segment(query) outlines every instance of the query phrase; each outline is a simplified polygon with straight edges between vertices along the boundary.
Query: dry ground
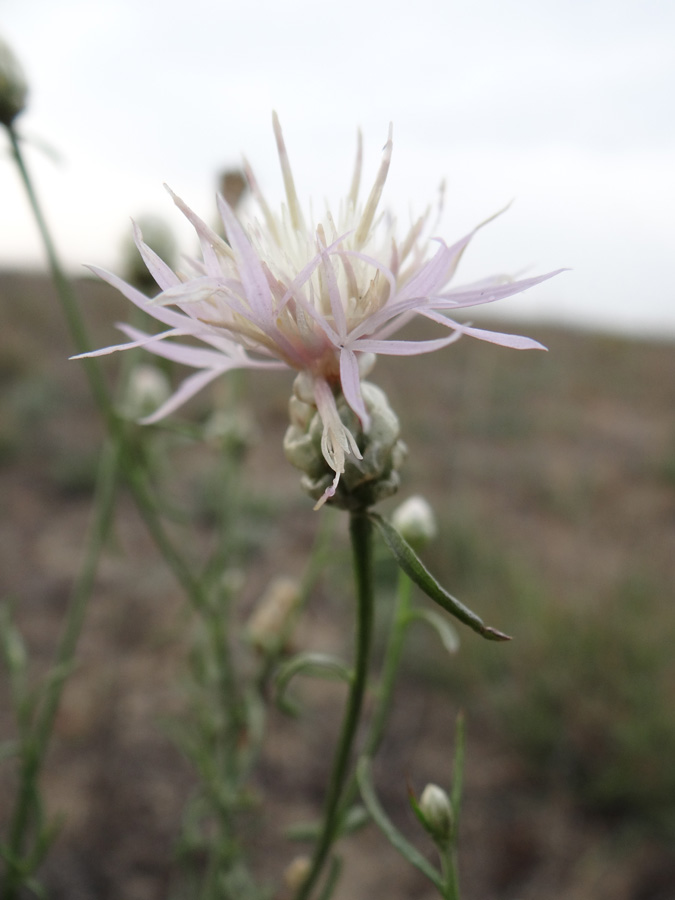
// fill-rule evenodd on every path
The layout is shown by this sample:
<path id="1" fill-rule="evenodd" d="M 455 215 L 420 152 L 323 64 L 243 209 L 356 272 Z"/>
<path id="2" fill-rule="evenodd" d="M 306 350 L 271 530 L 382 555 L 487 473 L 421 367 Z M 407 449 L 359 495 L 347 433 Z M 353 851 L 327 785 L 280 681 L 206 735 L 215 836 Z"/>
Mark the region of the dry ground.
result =
<path id="1" fill-rule="evenodd" d="M 450 587 L 481 613 L 487 607 L 492 625 L 517 632 L 514 644 L 474 658 L 478 639 L 465 633 L 458 660 L 448 659 L 420 639 L 409 656 L 377 774 L 388 810 L 411 836 L 417 833 L 406 803 L 406 778 L 420 791 L 426 781 L 447 780 L 456 711 L 465 706 L 469 735 L 461 861 L 464 900 L 674 900 L 675 855 L 666 836 L 629 805 L 593 804 L 551 756 L 537 760 L 527 722 L 514 733 L 507 730 L 490 693 L 497 686 L 513 709 L 519 692 L 532 705 L 532 691 L 541 681 L 556 693 L 546 667 L 566 668 L 566 653 L 546 657 L 537 628 L 555 628 L 536 605 L 535 621 L 509 599 L 525 586 L 568 623 L 592 613 L 599 628 L 614 616 L 619 592 L 647 579 L 663 602 L 646 644 L 660 654 L 659 633 L 672 629 L 672 590 L 675 574 L 675 358 L 673 345 L 523 328 L 549 345 L 549 354 L 519 354 L 465 340 L 434 357 L 379 366 L 374 375 L 397 405 L 410 452 L 401 496 L 421 492 L 432 500 L 442 523 L 441 541 L 428 558 Z M 48 807 L 65 817 L 60 836 L 41 874 L 51 899 L 62 900 L 165 900 L 176 875 L 173 850 L 194 775 L 165 732 L 167 718 L 180 715 L 184 698 L 179 686 L 188 631 L 183 594 L 164 565 L 128 497 L 122 497 L 113 541 L 102 563 L 73 674 L 65 693 L 43 781 Z M 48 284 L 36 275 L 0 274 L 0 596 L 13 596 L 36 676 L 49 665 L 90 517 L 92 465 L 103 435 L 80 368 L 66 360 L 70 347 Z M 251 823 L 251 842 L 261 870 L 275 880 L 295 851 L 280 835 L 279 824 L 315 814 L 322 795 L 326 753 L 341 693 L 322 683 L 307 693 L 307 714 L 300 723 L 275 715 L 271 724 L 276 738 L 261 765 L 257 785 L 267 818 Z M 272 572 L 299 573 L 317 522 L 281 452 L 287 386 L 255 377 L 246 391 L 263 437 L 247 461 L 252 494 L 261 502 L 260 543 L 243 591 L 243 607 L 253 601 Z M 403 865 L 379 834 L 372 828 L 345 846 L 346 872 L 338 900 L 431 898 L 433 894 L 419 874 Z M 321 584 L 298 637 L 301 646 L 344 650 L 349 641 L 349 609 Z M 79 287 L 97 342 L 111 342 L 110 319 L 126 317 L 125 307 L 104 285 L 83 281 Z M 603 755 L 608 710 L 573 718 L 582 698 L 565 699 L 579 754 Z M 201 449 L 185 456 L 184 491 L 194 490 L 209 452 Z M 511 586 L 500 600 L 472 565 L 508 574 Z M 652 757 L 636 756 L 636 766 L 653 757 L 664 770 L 674 768 L 669 744 L 650 736 Z M 0 771 L 0 828 L 11 804 L 12 766 Z M 0 681 L 0 736 L 14 733 L 6 686 Z M 524 665 L 502 670 L 496 652 L 519 655 Z M 666 811 L 675 805 L 666 782 L 655 786 Z M 650 678 L 638 659 L 635 672 L 616 671 L 616 677 Z M 210 540 L 205 516 L 196 523 L 194 538 Z"/>

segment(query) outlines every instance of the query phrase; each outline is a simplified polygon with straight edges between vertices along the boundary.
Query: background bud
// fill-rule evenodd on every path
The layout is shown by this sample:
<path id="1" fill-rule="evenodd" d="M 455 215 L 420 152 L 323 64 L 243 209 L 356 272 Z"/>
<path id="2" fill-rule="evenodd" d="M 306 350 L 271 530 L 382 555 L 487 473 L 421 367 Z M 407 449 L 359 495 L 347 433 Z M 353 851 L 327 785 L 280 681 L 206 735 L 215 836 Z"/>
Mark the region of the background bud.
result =
<path id="1" fill-rule="evenodd" d="M 426 499 L 420 495 L 414 495 L 398 506 L 392 516 L 392 523 L 406 541 L 414 547 L 422 547 L 437 536 L 438 531 L 435 516 L 432 508 Z"/>
<path id="2" fill-rule="evenodd" d="M 175 237 L 171 229 L 160 217 L 153 215 L 142 215 L 135 220 L 145 243 L 171 267 L 175 267 L 177 256 L 177 245 Z M 148 294 L 154 294 L 158 292 L 158 287 L 141 256 L 131 232 L 127 232 L 121 244 L 122 262 L 126 280 Z"/>
<path id="3" fill-rule="evenodd" d="M 0 37 L 0 122 L 4 125 L 9 127 L 25 107 L 28 90 L 26 79 L 21 66 L 13 52 L 4 40 Z"/>
<path id="4" fill-rule="evenodd" d="M 284 873 L 284 882 L 288 888 L 295 892 L 300 888 L 306 879 L 311 867 L 311 861 L 308 856 L 298 856 L 289 864 Z"/>
<path id="5" fill-rule="evenodd" d="M 276 652 L 287 637 L 292 625 L 301 600 L 300 586 L 297 580 L 284 576 L 277 576 L 271 580 L 256 606 L 248 622 L 246 630 L 248 639 L 255 648 L 264 653 Z"/>
<path id="6" fill-rule="evenodd" d="M 156 366 L 146 363 L 137 365 L 131 370 L 126 387 L 120 411 L 125 418 L 136 421 L 152 413 L 167 400 L 171 392 L 171 386 L 167 375 Z"/>

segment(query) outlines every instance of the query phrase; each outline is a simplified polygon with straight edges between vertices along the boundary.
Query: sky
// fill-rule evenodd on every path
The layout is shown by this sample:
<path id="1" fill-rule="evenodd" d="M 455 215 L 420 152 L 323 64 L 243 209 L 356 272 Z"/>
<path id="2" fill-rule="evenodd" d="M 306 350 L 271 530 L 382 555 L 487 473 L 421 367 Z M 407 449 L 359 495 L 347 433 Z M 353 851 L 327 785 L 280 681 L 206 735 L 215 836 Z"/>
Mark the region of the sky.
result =
<path id="1" fill-rule="evenodd" d="M 271 127 L 272 109 L 280 117 L 301 201 L 317 209 L 347 193 L 359 127 L 364 135 L 364 185 L 375 177 L 390 121 L 394 127 L 394 154 L 383 201 L 404 226 L 437 199 L 440 182 L 446 183 L 445 207 L 437 233 L 451 243 L 510 202 L 510 209 L 476 236 L 458 271 L 458 283 L 500 272 L 535 274 L 566 266 L 571 270 L 493 309 L 505 316 L 659 337 L 675 338 L 675 8 L 671 0 L 474 0 L 460 3 L 455 0 L 345 0 L 329 5 L 310 0 L 218 0 L 96 0 L 2 0 L 0 31 L 23 63 L 31 89 L 28 109 L 17 122 L 57 243 L 72 272 L 89 262 L 118 270 L 131 216 L 161 215 L 187 253 L 194 250 L 193 235 L 161 185 L 168 183 L 201 217 L 214 222 L 217 173 L 248 159 L 270 203 L 279 204 L 283 190 Z M 10 158 L 0 140 L 0 266 L 40 264 L 43 252 Z"/>

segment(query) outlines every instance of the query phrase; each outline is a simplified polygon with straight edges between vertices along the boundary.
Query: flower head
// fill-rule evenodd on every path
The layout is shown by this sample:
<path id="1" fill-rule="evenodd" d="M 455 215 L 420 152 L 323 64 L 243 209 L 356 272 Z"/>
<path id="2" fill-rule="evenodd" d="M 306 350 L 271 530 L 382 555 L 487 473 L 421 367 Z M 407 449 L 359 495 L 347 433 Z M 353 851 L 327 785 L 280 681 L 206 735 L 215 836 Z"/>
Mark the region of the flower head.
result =
<path id="1" fill-rule="evenodd" d="M 377 354 L 408 356 L 435 351 L 466 335 L 517 349 L 542 348 L 532 339 L 473 328 L 448 317 L 455 311 L 509 297 L 558 273 L 514 281 L 499 277 L 460 287 L 448 287 L 463 252 L 477 229 L 449 247 L 442 239 L 425 237 L 430 212 L 419 218 L 401 238 L 392 217 L 378 210 L 393 151 L 391 127 L 376 179 L 364 204 L 359 201 L 362 156 L 360 139 L 350 190 L 334 216 L 328 209 L 319 221 L 308 223 L 299 202 L 281 129 L 275 114 L 273 123 L 287 200 L 277 215 L 270 210 L 248 165 L 245 170 L 261 215 L 242 225 L 224 198 L 217 198 L 227 240 L 223 240 L 173 194 L 169 193 L 198 233 L 203 259 L 191 261 L 188 272 L 175 272 L 144 242 L 139 229 L 134 229 L 137 246 L 161 292 L 151 300 L 113 274 L 93 270 L 168 328 L 153 336 L 124 324 L 119 326 L 131 341 L 86 355 L 97 355 L 137 346 L 197 369 L 145 422 L 153 422 L 169 414 L 213 379 L 232 368 L 289 368 L 302 374 L 303 400 L 314 405 L 322 425 L 321 453 L 334 475 L 321 500 L 333 496 L 348 457 L 359 460 L 363 457 L 355 436 L 337 411 L 341 397 L 357 418 L 363 433 L 368 434 L 370 419 L 360 382 Z M 435 322 L 443 330 L 440 338 L 428 340 L 396 340 L 392 335 L 418 315 Z M 207 347 L 197 347 L 170 340 L 187 336 L 201 340 Z"/>

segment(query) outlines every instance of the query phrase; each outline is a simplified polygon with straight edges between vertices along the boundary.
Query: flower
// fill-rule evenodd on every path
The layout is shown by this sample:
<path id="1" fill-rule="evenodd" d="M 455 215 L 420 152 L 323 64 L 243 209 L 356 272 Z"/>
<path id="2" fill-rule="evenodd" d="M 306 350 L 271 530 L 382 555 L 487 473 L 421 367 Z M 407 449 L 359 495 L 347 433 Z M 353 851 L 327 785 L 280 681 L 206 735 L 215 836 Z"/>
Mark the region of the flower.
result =
<path id="1" fill-rule="evenodd" d="M 360 460 L 362 452 L 353 433 L 339 416 L 337 401 L 342 396 L 359 421 L 363 434 L 368 432 L 370 421 L 360 384 L 377 354 L 407 356 L 435 351 L 466 335 L 517 349 L 544 348 L 528 338 L 471 327 L 449 318 L 448 313 L 512 296 L 553 276 L 556 272 L 517 281 L 496 277 L 460 287 L 448 288 L 463 252 L 477 228 L 450 247 L 440 238 L 425 239 L 430 211 L 417 220 L 400 240 L 393 217 L 377 211 L 393 153 L 391 126 L 375 182 L 364 205 L 359 202 L 362 156 L 360 135 L 351 188 L 334 216 L 328 209 L 317 224 L 307 224 L 297 194 L 283 136 L 275 113 L 273 124 L 287 199 L 279 214 L 271 212 L 248 165 L 245 172 L 262 215 L 242 225 L 223 196 L 217 201 L 228 241 L 223 240 L 175 195 L 169 192 L 199 236 L 203 260 L 191 260 L 189 273 L 175 272 L 145 243 L 137 226 L 134 238 L 145 263 L 161 290 L 152 300 L 114 275 L 93 267 L 93 271 L 169 329 L 152 336 L 128 325 L 119 326 L 131 341 L 83 355 L 94 356 L 137 346 L 197 369 L 156 412 L 142 421 L 155 422 L 173 411 L 211 381 L 232 368 L 289 368 L 300 373 L 304 403 L 309 395 L 322 423 L 322 455 L 335 476 L 319 503 L 333 496 L 348 456 Z M 419 315 L 434 322 L 447 332 L 435 340 L 392 340 L 400 328 Z M 207 349 L 169 340 L 187 336 L 201 340 Z"/>

